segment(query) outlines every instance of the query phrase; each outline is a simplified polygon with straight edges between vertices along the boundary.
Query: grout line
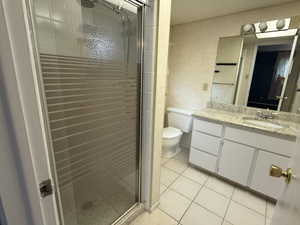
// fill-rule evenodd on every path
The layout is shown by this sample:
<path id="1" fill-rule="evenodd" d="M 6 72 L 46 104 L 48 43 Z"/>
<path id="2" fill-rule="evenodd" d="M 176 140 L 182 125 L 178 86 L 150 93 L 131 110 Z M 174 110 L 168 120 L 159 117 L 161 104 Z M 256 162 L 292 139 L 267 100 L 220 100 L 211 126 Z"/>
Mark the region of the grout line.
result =
<path id="1" fill-rule="evenodd" d="M 170 215 L 166 212 L 160 208 L 158 206 L 158 210 L 159 210 L 163 213 L 177 222 L 178 222 L 178 220 L 174 218 L 174 217 Z"/>
<path id="2" fill-rule="evenodd" d="M 266 202 L 265 215 L 265 225 L 267 225 L 267 214 L 268 202 Z"/>
<path id="3" fill-rule="evenodd" d="M 169 159 L 171 160 L 168 160 L 165 164 L 168 162 L 171 162 L 169 161 L 174 160 L 181 163 L 186 165 L 186 169 L 185 167 L 184 170 L 181 172 L 179 172 L 173 169 L 169 168 L 164 165 L 162 166 L 173 171 L 174 172 L 176 172 L 178 174 L 182 174 L 189 166 L 190 165 L 186 164 L 183 162 L 179 160 L 173 159 Z"/>
<path id="4" fill-rule="evenodd" d="M 175 192 L 180 195 L 184 197 L 190 201 L 192 201 L 194 200 L 190 198 L 181 193 L 174 189 L 170 187 L 171 188 L 167 188 L 173 191 L 174 192 Z M 202 189 L 202 186 L 204 185 L 200 185 L 200 189 Z M 198 192 L 198 190 L 196 194 L 197 196 Z"/>
<path id="5" fill-rule="evenodd" d="M 161 162 L 161 166 L 162 166 L 167 163 L 167 162 L 171 160 L 171 159 L 172 158 L 168 159 L 162 163 Z M 162 156 L 161 160 L 165 159 L 163 158 Z"/>
<path id="6" fill-rule="evenodd" d="M 170 215 L 162 209 L 160 207 L 159 209 L 169 216 L 177 222 L 178 222 L 178 225 L 180 225 L 180 222 L 182 218 L 185 214 L 187 210 L 193 202 L 193 201 L 197 196 L 200 191 L 204 185 L 205 184 L 201 185 L 200 189 L 195 196 L 193 200 L 192 200 L 188 198 L 182 194 L 172 189 L 171 187 L 176 181 L 177 180 L 184 175 L 182 175 L 189 167 L 189 166 L 172 182 L 168 187 L 167 185 L 167 189 L 164 192 L 164 193 L 168 191 L 169 190 L 170 190 L 178 194 L 179 194 L 188 200 L 192 202 L 190 204 L 187 208 L 183 214 L 183 215 L 179 220 Z M 161 194 L 160 197 L 162 196 Z"/>
<path id="7" fill-rule="evenodd" d="M 178 176 L 173 180 L 175 181 L 173 181 L 168 185 L 162 184 L 165 185 L 167 187 L 165 191 L 161 194 L 160 195 L 161 198 L 162 194 L 166 192 L 167 191 L 169 190 L 167 189 L 172 189 L 170 187 L 181 177 L 183 172 L 186 170 L 187 170 L 188 166 L 181 174 L 176 173 Z M 165 167 L 167 169 L 171 170 L 172 172 L 174 171 L 170 169 Z"/>
<path id="8" fill-rule="evenodd" d="M 209 177 L 210 176 L 205 175 L 207 176 L 204 182 L 202 183 L 199 182 L 192 179 L 188 177 L 183 174 L 182 173 L 182 177 L 184 177 L 184 178 L 189 180 L 197 184 L 202 186 L 203 185 L 206 183 Z M 187 167 L 190 168 L 192 167 Z"/>
<path id="9" fill-rule="evenodd" d="M 196 194 L 187 208 L 184 212 L 182 216 L 179 221 L 179 225 L 181 221 L 187 212 L 195 201 L 195 200 L 199 194 L 200 192 L 203 188 L 208 180 L 209 179 L 207 179 L 200 188 L 198 192 Z"/>
<path id="10" fill-rule="evenodd" d="M 233 190 L 231 195 L 230 196 L 229 198 L 227 195 L 226 195 L 213 189 L 210 187 L 205 185 L 206 187 L 207 188 L 215 192 L 216 193 L 217 193 L 229 199 L 231 199 L 233 195 L 234 191 L 236 187 L 236 186 L 230 184 L 225 182 L 227 184 L 231 186 L 232 188 L 233 186 Z M 220 179 L 216 178 L 214 178 L 218 180 Z"/>
<path id="11" fill-rule="evenodd" d="M 197 172 L 199 172 L 205 176 L 206 176 L 206 178 L 204 182 L 202 183 L 199 182 L 193 179 L 192 179 L 189 177 L 183 174 L 182 175 L 183 177 L 189 179 L 189 180 L 201 185 L 204 185 L 211 176 L 200 171 Z M 190 166 L 187 168 L 192 168 L 194 167 L 190 167 Z"/>
<path id="12" fill-rule="evenodd" d="M 166 192 L 168 188 L 169 187 L 164 184 L 160 182 L 160 185 L 161 185 L 165 186 L 165 190 L 162 192 L 160 192 L 160 196 L 162 196 L 162 194 Z M 160 188 L 161 188 L 162 187 L 160 187 Z"/>
<path id="13" fill-rule="evenodd" d="M 219 218 L 222 219 L 222 223 L 223 221 L 223 217 L 217 214 L 215 213 L 217 212 L 212 211 L 212 210 L 207 208 L 199 203 L 198 204 L 195 200 L 194 203 L 195 204 L 204 209 L 212 214 L 213 214 Z"/>
<path id="14" fill-rule="evenodd" d="M 222 224 L 223 225 L 223 224 L 226 220 L 225 219 L 229 209 L 230 205 L 231 204 L 234 193 L 235 192 L 237 188 L 235 186 L 234 189 L 230 198 L 229 199 L 229 204 L 228 202 L 227 208 L 224 215 L 223 219 Z"/>
<path id="15" fill-rule="evenodd" d="M 178 219 L 174 218 L 173 216 L 169 214 L 165 211 L 163 209 L 159 208 L 159 210 L 160 210 L 165 214 L 174 220 L 179 223 Z"/>
<path id="16" fill-rule="evenodd" d="M 232 201 L 239 205 L 244 207 L 260 215 L 265 217 L 267 215 L 265 215 L 260 212 L 259 212 L 254 209 L 247 206 L 242 203 L 239 202 L 233 199 L 232 200 Z"/>

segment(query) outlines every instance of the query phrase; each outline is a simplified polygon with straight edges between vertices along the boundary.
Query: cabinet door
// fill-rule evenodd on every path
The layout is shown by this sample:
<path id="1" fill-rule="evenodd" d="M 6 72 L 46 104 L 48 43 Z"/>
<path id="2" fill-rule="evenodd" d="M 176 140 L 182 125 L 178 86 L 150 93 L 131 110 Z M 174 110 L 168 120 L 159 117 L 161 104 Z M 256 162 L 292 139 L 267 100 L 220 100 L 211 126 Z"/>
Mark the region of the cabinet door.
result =
<path id="1" fill-rule="evenodd" d="M 259 192 L 271 197 L 275 199 L 278 199 L 284 187 L 285 183 L 284 179 L 280 179 L 273 177 L 269 176 L 269 171 L 272 164 L 274 164 L 282 168 L 286 169 L 288 166 L 289 158 L 281 156 L 275 154 L 262 151 L 259 151 L 257 160 L 255 168 L 253 175 L 253 178 L 250 185 L 251 188 Z"/>
<path id="2" fill-rule="evenodd" d="M 225 141 L 222 150 L 219 168 L 219 174 L 233 181 L 245 186 L 247 185 L 249 174 L 251 167 L 254 154 L 254 149 L 250 147 L 235 143 L 229 141 Z"/>

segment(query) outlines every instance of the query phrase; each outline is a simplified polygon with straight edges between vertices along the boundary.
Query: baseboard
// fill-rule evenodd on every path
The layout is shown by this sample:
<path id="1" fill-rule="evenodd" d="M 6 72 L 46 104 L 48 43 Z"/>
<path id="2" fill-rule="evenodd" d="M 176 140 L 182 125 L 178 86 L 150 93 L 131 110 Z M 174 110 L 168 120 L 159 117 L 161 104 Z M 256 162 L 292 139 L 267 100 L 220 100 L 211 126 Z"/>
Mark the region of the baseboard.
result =
<path id="1" fill-rule="evenodd" d="M 153 212 L 157 207 L 158 209 L 158 207 L 160 203 L 160 201 L 155 202 L 154 204 L 152 204 L 151 208 L 146 211 Z"/>

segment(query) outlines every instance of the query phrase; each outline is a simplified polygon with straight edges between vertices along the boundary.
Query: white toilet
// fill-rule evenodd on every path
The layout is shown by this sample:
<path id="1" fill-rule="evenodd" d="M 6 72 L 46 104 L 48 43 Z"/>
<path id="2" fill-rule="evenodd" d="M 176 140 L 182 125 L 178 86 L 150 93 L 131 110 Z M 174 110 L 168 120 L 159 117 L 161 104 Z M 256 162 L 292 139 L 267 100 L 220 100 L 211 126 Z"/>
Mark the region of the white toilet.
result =
<path id="1" fill-rule="evenodd" d="M 184 131 L 184 133 L 188 133 L 191 131 L 192 127 L 192 111 L 176 108 L 167 108 L 167 110 L 168 116 L 167 114 L 168 122 L 168 127 L 164 128 L 163 131 L 163 137 L 162 156 L 165 158 L 171 158 L 178 154 L 181 150 L 179 143 L 183 134 Z"/>

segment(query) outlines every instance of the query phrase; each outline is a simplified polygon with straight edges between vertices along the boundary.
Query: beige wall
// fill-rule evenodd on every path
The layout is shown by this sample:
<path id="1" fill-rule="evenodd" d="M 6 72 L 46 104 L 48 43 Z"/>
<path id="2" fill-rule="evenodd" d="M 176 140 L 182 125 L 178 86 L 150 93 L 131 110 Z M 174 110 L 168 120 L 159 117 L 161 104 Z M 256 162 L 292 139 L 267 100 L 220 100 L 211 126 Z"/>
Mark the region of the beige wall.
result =
<path id="1" fill-rule="evenodd" d="M 167 105 L 189 109 L 198 109 L 206 106 L 206 102 L 210 100 L 210 91 L 216 56 L 218 40 L 221 37 L 238 35 L 242 24 L 251 23 L 278 18 L 282 18 L 300 14 L 300 1 L 295 2 L 274 7 L 260 9 L 204 20 L 194 22 L 180 25 L 176 25 L 171 28 L 171 48 L 169 60 L 169 67 L 170 73 L 168 79 Z M 208 84 L 208 90 L 204 89 L 206 84 Z"/>
<path id="2" fill-rule="evenodd" d="M 169 45 L 170 24 L 171 12 L 171 0 L 159 0 L 158 25 L 157 47 L 156 70 L 156 81 L 154 95 L 155 93 L 154 114 L 154 128 L 153 151 L 153 159 L 152 190 L 152 205 L 153 207 L 157 206 L 159 201 L 160 195 L 160 170 L 161 166 L 160 159 L 161 161 L 162 138 L 162 134 L 164 122 L 165 100 L 165 95 L 167 83 L 167 76 Z"/>

